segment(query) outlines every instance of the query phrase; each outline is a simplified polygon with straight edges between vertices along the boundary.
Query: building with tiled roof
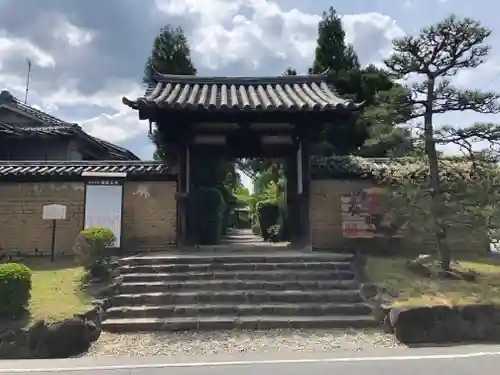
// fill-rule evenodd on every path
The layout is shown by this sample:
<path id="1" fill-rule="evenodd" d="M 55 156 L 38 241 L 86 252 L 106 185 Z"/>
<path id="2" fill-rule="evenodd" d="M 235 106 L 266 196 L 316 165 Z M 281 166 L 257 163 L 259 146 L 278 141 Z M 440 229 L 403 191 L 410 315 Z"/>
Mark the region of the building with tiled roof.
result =
<path id="1" fill-rule="evenodd" d="M 137 156 L 128 150 L 87 134 L 78 124 L 67 122 L 23 103 L 7 91 L 0 91 L 0 160 L 140 160 Z"/>
<path id="2" fill-rule="evenodd" d="M 134 109 L 150 109 L 156 107 L 165 110 L 185 110 L 232 111 L 238 110 L 257 111 L 297 112 L 318 111 L 326 112 L 355 109 L 361 105 L 342 98 L 336 94 L 327 74 L 296 76 L 288 75 L 269 77 L 206 77 L 182 75 L 171 75 L 158 73 L 148 87 L 144 96 L 133 100 L 123 98 L 123 103 Z"/>
<path id="3" fill-rule="evenodd" d="M 58 181 L 75 182 L 82 181 L 84 173 L 101 174 L 121 174 L 126 180 L 139 181 L 156 181 L 175 180 L 177 172 L 175 167 L 170 167 L 161 162 L 151 161 L 129 160 L 110 160 L 106 161 L 0 161 L 0 182 L 53 182 Z"/>

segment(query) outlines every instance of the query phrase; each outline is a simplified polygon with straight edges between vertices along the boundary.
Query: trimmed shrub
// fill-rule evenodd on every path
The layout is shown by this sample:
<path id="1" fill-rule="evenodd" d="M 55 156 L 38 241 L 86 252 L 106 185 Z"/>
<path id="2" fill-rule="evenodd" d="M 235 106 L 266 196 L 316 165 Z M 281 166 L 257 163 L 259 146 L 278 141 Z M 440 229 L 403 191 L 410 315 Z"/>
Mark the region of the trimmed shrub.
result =
<path id="1" fill-rule="evenodd" d="M 279 224 L 274 224 L 268 228 L 268 240 L 272 242 L 279 242 L 283 239 L 281 239 L 281 234 L 282 230 L 281 227 L 283 227 Z"/>
<path id="2" fill-rule="evenodd" d="M 225 213 L 226 206 L 221 193 L 217 188 L 202 187 L 198 189 L 194 197 L 192 209 L 195 211 L 195 221 L 198 238 L 198 243 L 201 245 L 212 245 L 218 243 L 222 230 L 223 220 Z"/>
<path id="3" fill-rule="evenodd" d="M 91 277 L 105 277 L 109 272 L 108 264 L 109 264 L 111 257 L 110 249 L 115 245 L 116 239 L 114 234 L 111 229 L 103 227 L 90 227 L 81 231 L 76 240 L 74 249 L 79 257 L 82 264 Z"/>
<path id="4" fill-rule="evenodd" d="M 270 239 L 270 235 L 269 230 L 271 226 L 278 224 L 279 219 L 280 215 L 280 209 L 278 205 L 274 203 L 268 202 L 262 202 L 258 207 L 258 211 L 260 228 L 262 237 L 266 241 Z"/>
<path id="5" fill-rule="evenodd" d="M 7 318 L 18 318 L 26 311 L 29 302 L 32 283 L 32 271 L 26 266 L 19 263 L 5 263 L 0 265 L 0 317 Z"/>

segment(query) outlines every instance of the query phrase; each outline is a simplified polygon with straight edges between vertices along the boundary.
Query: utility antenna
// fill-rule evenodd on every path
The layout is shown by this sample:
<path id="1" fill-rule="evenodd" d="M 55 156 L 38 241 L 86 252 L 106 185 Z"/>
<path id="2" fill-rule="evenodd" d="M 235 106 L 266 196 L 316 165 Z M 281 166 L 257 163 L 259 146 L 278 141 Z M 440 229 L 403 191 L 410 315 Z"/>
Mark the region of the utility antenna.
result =
<path id="1" fill-rule="evenodd" d="M 27 74 L 27 79 L 26 83 L 25 96 L 24 104 L 27 104 L 29 89 L 30 80 L 31 72 L 31 68 L 32 64 L 30 59 L 28 57 L 27 60 L 28 69 Z"/>

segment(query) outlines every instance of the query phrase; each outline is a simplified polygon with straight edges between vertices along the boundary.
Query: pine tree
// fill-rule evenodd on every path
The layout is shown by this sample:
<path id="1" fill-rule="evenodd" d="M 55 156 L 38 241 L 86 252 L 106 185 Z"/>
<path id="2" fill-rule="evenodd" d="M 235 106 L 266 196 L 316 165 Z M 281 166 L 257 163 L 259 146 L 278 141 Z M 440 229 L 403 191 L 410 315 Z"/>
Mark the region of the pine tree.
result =
<path id="1" fill-rule="evenodd" d="M 451 80 L 460 70 L 476 68 L 482 64 L 490 49 L 485 43 L 492 32 L 477 21 L 468 18 L 458 19 L 453 15 L 440 22 L 424 29 L 416 36 L 409 36 L 394 40 L 393 45 L 394 53 L 385 62 L 388 72 L 397 79 L 404 79 L 412 75 L 421 79 L 407 89 L 414 94 L 405 96 L 406 100 L 401 104 L 411 109 L 410 119 L 423 119 L 423 127 L 425 151 L 429 165 L 429 193 L 432 199 L 431 215 L 434 221 L 435 234 L 444 270 L 450 270 L 451 250 L 446 243 L 448 223 L 443 219 L 445 210 L 444 195 L 441 184 L 439 162 L 436 147 L 436 130 L 434 124 L 434 115 L 458 111 L 471 111 L 479 113 L 500 113 L 500 107 L 498 103 L 499 94 L 459 88 L 452 84 Z M 491 130 L 487 128 L 475 127 L 473 134 L 486 133 Z"/>

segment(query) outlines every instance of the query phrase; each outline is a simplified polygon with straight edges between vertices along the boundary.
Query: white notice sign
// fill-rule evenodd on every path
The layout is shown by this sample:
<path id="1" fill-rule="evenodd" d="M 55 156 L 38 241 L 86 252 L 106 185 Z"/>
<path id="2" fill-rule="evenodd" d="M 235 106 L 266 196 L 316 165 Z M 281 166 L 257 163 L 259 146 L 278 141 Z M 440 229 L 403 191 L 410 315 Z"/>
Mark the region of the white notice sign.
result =
<path id="1" fill-rule="evenodd" d="M 65 205 L 57 204 L 48 204 L 50 205 L 45 205 L 43 206 L 42 217 L 43 220 L 59 220 L 66 219 L 66 207 Z"/>
<path id="2" fill-rule="evenodd" d="M 95 227 L 105 227 L 112 230 L 116 238 L 115 246 L 120 247 L 121 228 L 122 218 L 122 207 L 123 185 L 92 185 L 90 184 L 86 186 L 85 209 L 84 228 Z"/>

